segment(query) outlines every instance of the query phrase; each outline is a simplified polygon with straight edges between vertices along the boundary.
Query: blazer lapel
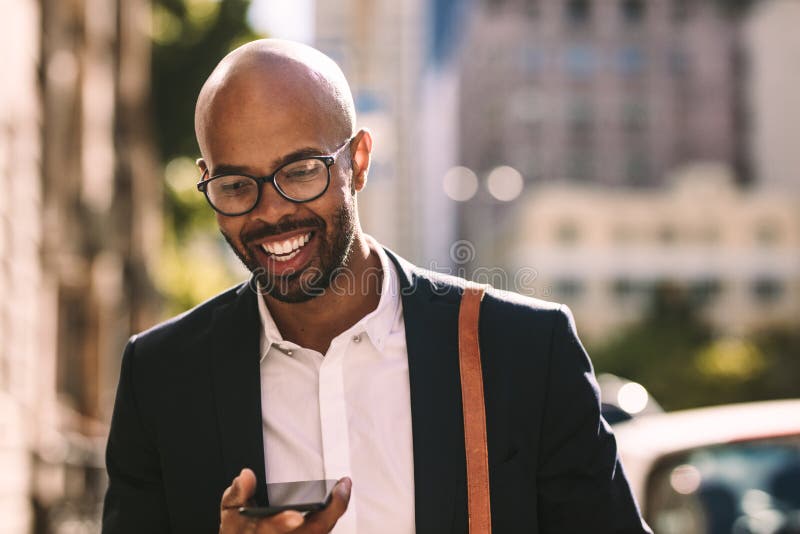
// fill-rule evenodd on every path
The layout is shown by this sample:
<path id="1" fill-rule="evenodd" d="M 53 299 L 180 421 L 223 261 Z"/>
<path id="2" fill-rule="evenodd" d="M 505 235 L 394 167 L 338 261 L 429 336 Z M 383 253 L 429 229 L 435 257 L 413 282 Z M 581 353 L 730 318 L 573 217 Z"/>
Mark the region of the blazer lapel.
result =
<path id="1" fill-rule="evenodd" d="M 219 308 L 215 314 L 210 331 L 214 333 L 210 343 L 212 380 L 219 427 L 226 485 L 245 467 L 252 469 L 257 477 L 255 500 L 259 503 L 267 503 L 261 409 L 260 364 L 259 344 L 260 338 L 260 322 L 257 310 L 256 294 L 247 282 L 238 289 L 236 299 L 228 305 Z"/>
<path id="2" fill-rule="evenodd" d="M 439 534 L 452 531 L 455 513 L 467 513 L 454 510 L 457 481 L 465 479 L 466 467 L 461 402 L 457 331 L 460 293 L 450 285 L 440 285 L 426 277 L 421 277 L 415 267 L 386 250 L 397 267 L 400 275 L 409 367 L 413 441 L 416 530 L 418 534 Z"/>

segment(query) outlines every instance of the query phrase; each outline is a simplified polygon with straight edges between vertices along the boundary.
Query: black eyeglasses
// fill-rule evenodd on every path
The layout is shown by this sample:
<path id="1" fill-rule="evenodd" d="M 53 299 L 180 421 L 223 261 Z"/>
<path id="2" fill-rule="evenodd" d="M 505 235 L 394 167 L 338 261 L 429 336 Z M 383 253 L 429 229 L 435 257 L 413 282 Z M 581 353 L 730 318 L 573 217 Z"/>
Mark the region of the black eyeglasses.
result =
<path id="1" fill-rule="evenodd" d="M 329 186 L 331 177 L 330 169 L 340 151 L 350 144 L 351 138 L 329 155 L 313 156 L 285 163 L 270 175 L 259 177 L 240 173 L 220 174 L 206 179 L 208 169 L 203 174 L 203 178 L 197 185 L 197 189 L 205 194 L 206 199 L 212 208 L 221 214 L 228 216 L 240 216 L 252 211 L 259 203 L 264 183 L 271 182 L 279 194 L 287 200 L 297 203 L 309 202 L 318 198 L 324 194 Z"/>

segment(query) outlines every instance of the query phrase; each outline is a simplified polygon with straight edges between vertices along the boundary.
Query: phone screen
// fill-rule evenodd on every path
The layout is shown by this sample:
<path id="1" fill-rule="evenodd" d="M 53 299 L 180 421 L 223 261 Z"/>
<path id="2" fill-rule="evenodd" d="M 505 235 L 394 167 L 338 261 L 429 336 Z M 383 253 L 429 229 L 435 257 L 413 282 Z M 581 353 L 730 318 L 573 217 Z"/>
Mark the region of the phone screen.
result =
<path id="1" fill-rule="evenodd" d="M 267 494 L 270 506 L 243 507 L 238 510 L 244 515 L 259 517 L 273 515 L 286 510 L 305 511 L 312 511 L 324 508 L 329 502 L 333 488 L 336 484 L 337 480 L 314 480 L 310 481 L 302 481 L 275 483 L 267 484 Z"/>

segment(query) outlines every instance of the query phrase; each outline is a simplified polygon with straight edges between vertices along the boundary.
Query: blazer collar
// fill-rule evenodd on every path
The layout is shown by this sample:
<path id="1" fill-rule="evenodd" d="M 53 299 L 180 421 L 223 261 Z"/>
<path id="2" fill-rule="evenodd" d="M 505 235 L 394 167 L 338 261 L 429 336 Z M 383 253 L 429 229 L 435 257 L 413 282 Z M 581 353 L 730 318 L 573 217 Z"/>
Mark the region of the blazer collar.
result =
<path id="1" fill-rule="evenodd" d="M 261 407 L 261 396 L 259 350 L 260 328 L 255 289 L 250 283 L 243 283 L 236 292 L 234 300 L 216 309 L 210 331 L 214 333 L 208 344 L 211 350 L 211 377 L 219 427 L 226 486 L 238 475 L 242 468 L 249 467 L 254 471 L 257 481 L 255 497 L 257 503 L 267 503 Z"/>
<path id="2" fill-rule="evenodd" d="M 451 532 L 456 513 L 467 513 L 455 508 L 455 495 L 458 482 L 465 479 L 466 467 L 461 400 L 457 329 L 460 292 L 457 281 L 417 268 L 387 249 L 387 254 L 397 267 L 400 278 L 409 367 L 413 441 L 416 529 L 418 534 Z"/>

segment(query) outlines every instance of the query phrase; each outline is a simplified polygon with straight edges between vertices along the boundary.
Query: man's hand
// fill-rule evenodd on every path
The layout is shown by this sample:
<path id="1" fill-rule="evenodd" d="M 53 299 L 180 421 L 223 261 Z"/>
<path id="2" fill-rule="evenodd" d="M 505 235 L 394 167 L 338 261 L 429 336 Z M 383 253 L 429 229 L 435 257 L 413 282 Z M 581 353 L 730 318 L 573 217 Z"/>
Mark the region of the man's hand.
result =
<path id="1" fill-rule="evenodd" d="M 270 517 L 262 518 L 250 518 L 239 514 L 239 507 L 247 505 L 255 492 L 256 480 L 254 473 L 245 467 L 224 492 L 221 503 L 221 521 L 220 534 L 280 534 L 284 533 L 305 534 L 321 534 L 330 532 L 338 520 L 346 511 L 350 496 L 351 482 L 349 478 L 339 480 L 333 491 L 330 503 L 322 510 L 305 516 L 295 511 L 286 511 Z"/>

